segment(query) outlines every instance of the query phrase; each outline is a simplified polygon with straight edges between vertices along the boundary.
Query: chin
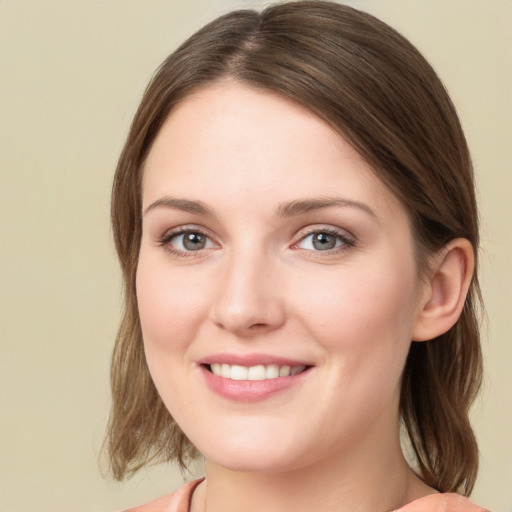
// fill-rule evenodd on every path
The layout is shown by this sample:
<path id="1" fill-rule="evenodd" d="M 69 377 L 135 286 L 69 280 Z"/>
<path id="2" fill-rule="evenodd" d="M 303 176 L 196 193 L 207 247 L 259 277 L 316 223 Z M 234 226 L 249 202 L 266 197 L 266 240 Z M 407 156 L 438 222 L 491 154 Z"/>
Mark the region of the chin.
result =
<path id="1" fill-rule="evenodd" d="M 252 453 L 251 449 L 251 453 L 241 454 L 239 452 L 235 454 L 223 454 L 217 457 L 213 454 L 211 458 L 205 455 L 207 461 L 211 461 L 215 464 L 233 472 L 244 473 L 267 474 L 284 473 L 300 469 L 302 464 L 292 458 L 284 458 L 266 454 L 258 453 Z"/>
<path id="2" fill-rule="evenodd" d="M 289 438 L 285 441 L 276 437 L 264 439 L 251 437 L 241 436 L 237 439 L 230 439 L 226 436 L 222 439 L 206 443 L 208 449 L 201 451 L 207 461 L 223 467 L 231 471 L 249 473 L 281 473 L 299 469 L 307 464 L 307 450 L 299 450 L 297 442 L 293 443 Z"/>

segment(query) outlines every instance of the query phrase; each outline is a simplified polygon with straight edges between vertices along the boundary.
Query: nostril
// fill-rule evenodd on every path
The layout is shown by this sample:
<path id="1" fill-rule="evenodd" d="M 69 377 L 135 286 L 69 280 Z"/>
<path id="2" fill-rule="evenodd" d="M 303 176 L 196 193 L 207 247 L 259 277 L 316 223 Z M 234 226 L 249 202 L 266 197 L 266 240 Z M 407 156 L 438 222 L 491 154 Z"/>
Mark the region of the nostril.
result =
<path id="1" fill-rule="evenodd" d="M 263 328 L 267 325 L 263 323 L 256 323 L 249 326 L 250 329 L 254 330 L 258 329 Z"/>

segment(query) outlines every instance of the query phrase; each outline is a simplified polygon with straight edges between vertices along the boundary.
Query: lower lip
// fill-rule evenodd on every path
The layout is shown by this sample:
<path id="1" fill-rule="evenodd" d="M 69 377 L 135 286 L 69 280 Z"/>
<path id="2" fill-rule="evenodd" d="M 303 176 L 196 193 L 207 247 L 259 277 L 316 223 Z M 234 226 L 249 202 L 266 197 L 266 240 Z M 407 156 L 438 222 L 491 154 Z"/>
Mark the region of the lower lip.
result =
<path id="1" fill-rule="evenodd" d="M 311 368 L 308 368 L 299 374 L 271 379 L 250 381 L 248 380 L 235 380 L 222 377 L 214 374 L 202 365 L 200 369 L 204 377 L 209 388 L 217 394 L 225 398 L 236 401 L 249 402 L 263 400 L 288 389 L 298 384 L 307 377 L 310 372 Z"/>

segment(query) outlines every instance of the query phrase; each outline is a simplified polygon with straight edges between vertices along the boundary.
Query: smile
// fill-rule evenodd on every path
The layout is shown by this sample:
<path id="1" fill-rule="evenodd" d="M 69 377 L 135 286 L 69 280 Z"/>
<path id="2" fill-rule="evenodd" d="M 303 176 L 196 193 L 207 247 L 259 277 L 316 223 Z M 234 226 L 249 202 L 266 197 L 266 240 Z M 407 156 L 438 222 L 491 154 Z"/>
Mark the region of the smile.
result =
<path id="1" fill-rule="evenodd" d="M 314 369 L 316 365 L 304 360 L 300 361 L 267 354 L 249 354 L 241 355 L 224 353 L 209 356 L 197 362 L 197 366 L 208 388 L 216 394 L 231 401 L 247 403 L 263 400 L 295 388 L 300 388 L 301 384 L 315 374 Z"/>
<path id="2" fill-rule="evenodd" d="M 232 365 L 224 363 L 213 363 L 207 366 L 210 371 L 215 375 L 228 379 L 239 381 L 256 381 L 269 380 L 296 375 L 305 371 L 307 367 L 303 365 L 294 366 L 286 365 L 281 366 L 273 364 L 265 365 L 261 364 L 252 366 Z"/>

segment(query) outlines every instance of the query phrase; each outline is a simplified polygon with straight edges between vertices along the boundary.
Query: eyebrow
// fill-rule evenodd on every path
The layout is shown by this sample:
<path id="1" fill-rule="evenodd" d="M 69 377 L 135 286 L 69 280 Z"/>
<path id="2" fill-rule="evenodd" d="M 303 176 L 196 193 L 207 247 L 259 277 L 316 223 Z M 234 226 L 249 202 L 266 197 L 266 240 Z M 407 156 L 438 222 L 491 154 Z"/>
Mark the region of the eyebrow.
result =
<path id="1" fill-rule="evenodd" d="M 279 217 L 287 217 L 296 216 L 310 212 L 331 207 L 350 207 L 359 209 L 376 218 L 378 217 L 373 210 L 364 203 L 357 201 L 336 197 L 329 197 L 327 198 L 322 198 L 295 200 L 281 204 L 278 208 L 277 212 Z M 212 211 L 202 202 L 166 196 L 155 201 L 148 206 L 144 211 L 143 215 L 154 209 L 163 207 L 180 210 L 193 214 L 214 217 Z"/>
<path id="2" fill-rule="evenodd" d="M 377 216 L 373 210 L 364 203 L 357 201 L 336 197 L 330 197 L 326 198 L 296 200 L 281 204 L 278 209 L 278 215 L 281 217 L 286 217 L 300 215 L 313 211 L 331 207 L 351 207 L 359 209 L 367 213 L 373 217 L 377 218 Z"/>
<path id="3" fill-rule="evenodd" d="M 201 202 L 167 196 L 157 200 L 149 205 L 144 211 L 143 215 L 147 214 L 148 212 L 157 208 L 162 207 L 180 210 L 193 214 L 202 215 L 213 216 L 211 210 Z"/>

